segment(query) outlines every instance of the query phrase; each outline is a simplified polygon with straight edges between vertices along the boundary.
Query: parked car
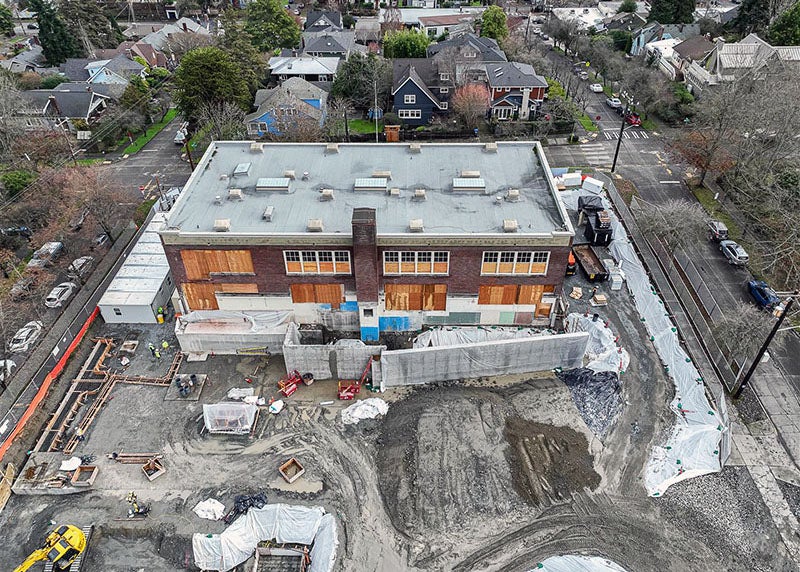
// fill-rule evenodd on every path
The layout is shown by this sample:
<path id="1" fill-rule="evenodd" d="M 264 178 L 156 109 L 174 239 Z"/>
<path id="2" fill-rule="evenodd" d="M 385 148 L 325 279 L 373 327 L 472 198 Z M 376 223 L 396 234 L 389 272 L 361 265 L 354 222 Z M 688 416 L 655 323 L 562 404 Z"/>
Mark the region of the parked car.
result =
<path id="1" fill-rule="evenodd" d="M 32 235 L 32 231 L 26 226 L 20 226 L 16 227 L 9 227 L 0 229 L 0 234 L 7 236 L 23 236 L 29 239 Z"/>
<path id="2" fill-rule="evenodd" d="M 99 232 L 95 237 L 90 248 L 93 249 L 102 247 L 110 243 L 109 235 L 105 232 Z"/>
<path id="3" fill-rule="evenodd" d="M 748 291 L 756 304 L 760 307 L 767 310 L 773 311 L 777 310 L 782 312 L 782 302 L 778 295 L 764 281 L 756 280 L 750 280 L 747 284 Z"/>
<path id="4" fill-rule="evenodd" d="M 550 38 L 547 34 L 543 33 L 541 35 L 541 39 L 544 41 L 546 41 L 550 39 Z"/>
<path id="5" fill-rule="evenodd" d="M 174 138 L 174 143 L 178 145 L 184 145 L 187 139 L 188 133 L 188 129 L 189 125 L 188 122 L 183 122 L 178 129 Z"/>
<path id="6" fill-rule="evenodd" d="M 707 221 L 708 229 L 708 237 L 710 241 L 718 242 L 728 239 L 728 230 L 727 226 L 723 223 L 719 221 L 713 220 Z"/>
<path id="7" fill-rule="evenodd" d="M 78 288 L 76 284 L 72 282 L 63 282 L 56 286 L 48 295 L 45 300 L 45 306 L 49 308 L 58 308 L 62 306 L 67 299 L 69 299 Z"/>
<path id="8" fill-rule="evenodd" d="M 589 86 L 590 91 L 591 91 L 595 93 L 602 93 L 603 91 L 603 87 L 602 85 L 598 83 L 594 83 Z"/>
<path id="9" fill-rule="evenodd" d="M 32 344 L 36 341 L 41 334 L 43 327 L 42 321 L 31 321 L 26 324 L 16 332 L 9 345 L 9 351 L 15 353 L 27 351 Z"/>
<path id="10" fill-rule="evenodd" d="M 635 113 L 630 112 L 625 115 L 625 122 L 630 125 L 635 126 L 641 126 L 642 121 L 639 115 Z"/>
<path id="11" fill-rule="evenodd" d="M 35 281 L 34 276 L 24 276 L 15 282 L 9 293 L 10 297 L 13 301 L 18 301 L 24 299 L 31 293 L 31 289 Z"/>
<path id="12" fill-rule="evenodd" d="M 10 377 L 13 371 L 17 366 L 15 362 L 11 360 L 0 360 L 0 383 L 5 384 L 6 380 Z"/>
<path id="13" fill-rule="evenodd" d="M 34 252 L 32 259 L 28 262 L 27 267 L 32 268 L 41 268 L 48 266 L 62 254 L 64 250 L 64 245 L 60 242 L 53 241 L 45 243 L 42 247 Z"/>
<path id="14" fill-rule="evenodd" d="M 82 227 L 89 213 L 90 212 L 88 208 L 84 208 L 78 215 L 69 222 L 69 227 L 71 231 L 75 232 L 79 231 Z"/>
<path id="15" fill-rule="evenodd" d="M 738 266 L 745 266 L 749 260 L 749 256 L 742 246 L 731 240 L 722 240 L 719 244 L 719 250 L 723 253 L 730 264 Z"/>
<path id="16" fill-rule="evenodd" d="M 589 79 L 589 75 L 586 71 L 582 71 L 578 73 L 578 75 L 579 79 L 584 80 L 584 81 Z"/>
<path id="17" fill-rule="evenodd" d="M 39 29 L 38 25 L 33 23 L 29 23 L 28 25 L 27 23 L 27 29 L 33 30 L 37 30 Z"/>
<path id="18" fill-rule="evenodd" d="M 610 107 L 614 109 L 618 109 L 622 107 L 622 102 L 616 97 L 606 98 L 606 104 Z"/>
<path id="19" fill-rule="evenodd" d="M 73 261 L 68 268 L 68 278 L 74 280 L 78 280 L 89 274 L 93 265 L 94 258 L 90 256 L 84 256 L 73 260 Z"/>

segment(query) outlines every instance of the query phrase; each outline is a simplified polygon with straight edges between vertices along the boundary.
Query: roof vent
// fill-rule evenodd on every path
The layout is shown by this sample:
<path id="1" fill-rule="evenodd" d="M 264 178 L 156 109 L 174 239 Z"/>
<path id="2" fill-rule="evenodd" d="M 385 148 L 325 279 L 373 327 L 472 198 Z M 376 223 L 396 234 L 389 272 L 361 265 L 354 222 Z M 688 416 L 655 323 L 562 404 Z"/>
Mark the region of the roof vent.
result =
<path id="1" fill-rule="evenodd" d="M 219 178 L 219 179 L 225 181 L 223 180 L 228 180 L 228 175 L 226 174 L 221 174 Z"/>
<path id="2" fill-rule="evenodd" d="M 296 176 L 295 175 L 295 171 L 293 170 L 285 170 L 283 173 L 283 177 L 287 178 L 291 180 L 295 180 Z"/>
<path id="3" fill-rule="evenodd" d="M 251 142 L 250 147 L 250 152 L 253 153 L 263 153 L 263 144 L 261 143 L 255 142 Z"/>
<path id="4" fill-rule="evenodd" d="M 415 189 L 413 198 L 415 199 L 413 200 L 420 200 L 418 201 L 426 200 L 426 190 L 424 189 Z"/>
<path id="5" fill-rule="evenodd" d="M 421 144 L 417 142 L 412 142 L 409 147 L 409 151 L 412 153 L 421 153 Z"/>
<path id="6" fill-rule="evenodd" d="M 289 190 L 290 179 L 285 177 L 281 178 L 258 178 L 255 189 L 258 191 L 279 191 L 288 192 Z"/>
<path id="7" fill-rule="evenodd" d="M 381 178 L 391 180 L 391 171 L 385 170 L 375 170 L 372 174 L 373 179 L 374 178 Z"/>
<path id="8" fill-rule="evenodd" d="M 484 192 L 486 188 L 484 179 L 480 178 L 453 178 L 453 191 L 457 192 L 470 191 L 475 191 Z"/>
<path id="9" fill-rule="evenodd" d="M 230 219 L 215 219 L 213 227 L 213 230 L 217 232 L 226 232 L 230 230 Z"/>
<path id="10" fill-rule="evenodd" d="M 506 194 L 506 199 L 510 202 L 518 202 L 520 199 L 520 193 L 519 189 L 509 189 Z"/>
<path id="11" fill-rule="evenodd" d="M 305 171 L 302 175 L 301 180 L 305 181 L 309 180 L 310 175 L 309 172 Z"/>
<path id="12" fill-rule="evenodd" d="M 411 219 L 409 222 L 409 228 L 410 232 L 423 232 L 424 228 L 423 219 Z"/>
<path id="13" fill-rule="evenodd" d="M 214 204 L 219 205 L 221 205 L 223 201 L 221 196 L 220 195 L 216 195 L 214 200 Z"/>
<path id="14" fill-rule="evenodd" d="M 233 173 L 233 177 L 243 176 L 247 176 L 251 167 L 251 162 L 244 162 L 246 163 L 241 163 L 237 165 Z"/>
<path id="15" fill-rule="evenodd" d="M 496 205 L 499 205 L 503 203 L 503 198 L 501 195 L 497 195 L 494 201 Z"/>
<path id="16" fill-rule="evenodd" d="M 308 219 L 307 226 L 307 232 L 323 232 L 323 223 L 322 219 Z"/>
<path id="17" fill-rule="evenodd" d="M 328 143 L 326 146 L 325 152 L 328 153 L 338 153 L 339 151 L 339 147 L 338 143 Z"/>
<path id="18" fill-rule="evenodd" d="M 233 188 L 228 190 L 228 200 L 236 200 L 240 201 L 244 200 L 243 193 L 242 195 L 242 190 L 237 188 Z"/>
<path id="19" fill-rule="evenodd" d="M 374 177 L 370 178 L 356 178 L 354 185 L 354 191 L 371 191 L 380 190 L 385 192 L 388 186 L 388 178 L 379 178 Z"/>
<path id="20" fill-rule="evenodd" d="M 518 229 L 518 223 L 516 219 L 503 219 L 503 232 L 516 232 Z"/>
<path id="21" fill-rule="evenodd" d="M 322 189 L 320 195 L 320 200 L 325 201 L 330 201 L 334 199 L 334 191 L 335 190 L 327 188 L 329 189 Z"/>
<path id="22" fill-rule="evenodd" d="M 262 216 L 263 220 L 267 222 L 271 222 L 273 217 L 274 211 L 274 206 L 270 205 L 271 206 L 267 206 Z"/>
<path id="23" fill-rule="evenodd" d="M 498 147 L 496 142 L 487 142 L 484 147 L 485 152 L 495 153 L 498 151 Z"/>
<path id="24" fill-rule="evenodd" d="M 480 171 L 474 170 L 462 170 L 460 176 L 460 178 L 479 178 L 482 176 L 481 175 Z"/>
<path id="25" fill-rule="evenodd" d="M 401 192 L 400 188 L 390 188 L 389 191 L 389 195 L 393 197 L 399 197 Z"/>

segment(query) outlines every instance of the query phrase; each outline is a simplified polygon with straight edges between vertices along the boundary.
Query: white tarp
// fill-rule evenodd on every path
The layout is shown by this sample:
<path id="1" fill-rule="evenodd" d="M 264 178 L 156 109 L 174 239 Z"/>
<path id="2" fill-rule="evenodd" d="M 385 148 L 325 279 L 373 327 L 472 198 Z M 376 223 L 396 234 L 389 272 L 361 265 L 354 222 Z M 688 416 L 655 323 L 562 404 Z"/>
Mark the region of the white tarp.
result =
<path id="1" fill-rule="evenodd" d="M 290 316 L 292 312 L 284 311 L 252 312 L 239 312 L 216 310 L 204 310 L 192 312 L 178 317 L 179 322 L 190 323 L 210 321 L 242 321 L 250 324 L 251 332 L 270 330 L 284 323 Z"/>
<path id="2" fill-rule="evenodd" d="M 611 253 L 625 269 L 628 289 L 659 356 L 675 386 L 675 397 L 669 406 L 676 415 L 676 423 L 663 447 L 654 447 L 645 472 L 645 486 L 651 496 L 660 496 L 670 486 L 685 479 L 721 470 L 720 441 L 726 428 L 721 415 L 716 414 L 706 397 L 703 382 L 699 373 L 681 346 L 676 329 L 627 236 L 625 229 L 617 218 L 608 200 L 603 196 L 603 202 L 611 215 L 614 238 L 609 246 Z M 567 207 L 577 211 L 578 196 L 586 191 L 570 190 L 559 193 Z"/>
<path id="3" fill-rule="evenodd" d="M 342 420 L 345 425 L 358 423 L 361 419 L 373 419 L 381 415 L 386 415 L 389 405 L 382 399 L 378 398 L 367 398 L 369 399 L 359 400 L 341 411 Z"/>
<path id="4" fill-rule="evenodd" d="M 420 348 L 459 345 L 463 344 L 526 338 L 543 335 L 550 335 L 556 333 L 550 330 L 526 328 L 480 327 L 443 327 L 427 330 L 416 337 L 413 342 L 413 348 Z"/>
<path id="5" fill-rule="evenodd" d="M 589 342 L 586 352 L 586 356 L 589 360 L 586 367 L 597 373 L 604 371 L 609 371 L 620 374 L 627 370 L 630 360 L 628 352 L 616 344 L 616 337 L 612 331 L 601 318 L 594 322 L 592 315 L 586 316 L 582 314 L 572 313 L 567 316 L 565 326 L 566 332 L 574 332 L 583 331 L 589 333 Z"/>
<path id="6" fill-rule="evenodd" d="M 193 511 L 198 517 L 215 521 L 220 520 L 225 513 L 225 506 L 219 501 L 213 498 L 210 498 L 198 503 L 193 509 Z"/>
<path id="7" fill-rule="evenodd" d="M 313 545 L 310 552 L 311 562 L 307 572 L 329 572 L 335 563 L 338 540 L 335 522 L 333 516 L 325 513 L 321 507 L 310 507 L 281 504 L 269 504 L 260 509 L 252 508 L 220 534 L 193 534 L 192 541 L 195 565 L 203 570 L 216 571 L 228 571 L 250 558 L 254 552 L 259 542 L 272 540 L 277 543 L 293 543 L 307 545 Z"/>
<path id="8" fill-rule="evenodd" d="M 212 433 L 246 434 L 250 432 L 255 419 L 258 408 L 256 405 L 238 402 L 225 402 L 216 404 L 203 404 L 203 415 L 206 429 Z"/>
<path id="9" fill-rule="evenodd" d="M 626 572 L 621 566 L 605 558 L 592 556 L 572 555 L 563 555 L 551 557 L 541 562 L 540 565 L 531 572 L 542 570 L 546 572 Z"/>

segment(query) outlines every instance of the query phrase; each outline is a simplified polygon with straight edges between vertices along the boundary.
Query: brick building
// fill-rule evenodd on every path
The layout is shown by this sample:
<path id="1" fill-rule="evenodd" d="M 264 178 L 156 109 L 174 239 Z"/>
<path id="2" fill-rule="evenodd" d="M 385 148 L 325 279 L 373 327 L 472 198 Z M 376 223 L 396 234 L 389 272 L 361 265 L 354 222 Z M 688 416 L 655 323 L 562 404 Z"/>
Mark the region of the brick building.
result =
<path id="1" fill-rule="evenodd" d="M 347 324 L 360 330 L 363 340 L 376 340 L 382 331 L 412 331 L 426 324 L 526 324 L 547 322 L 559 298 L 574 231 L 555 188 L 546 159 L 538 142 L 430 144 L 360 144 L 215 142 L 205 153 L 173 208 L 161 236 L 184 311 L 225 310 L 246 312 L 291 311 L 299 323 Z"/>

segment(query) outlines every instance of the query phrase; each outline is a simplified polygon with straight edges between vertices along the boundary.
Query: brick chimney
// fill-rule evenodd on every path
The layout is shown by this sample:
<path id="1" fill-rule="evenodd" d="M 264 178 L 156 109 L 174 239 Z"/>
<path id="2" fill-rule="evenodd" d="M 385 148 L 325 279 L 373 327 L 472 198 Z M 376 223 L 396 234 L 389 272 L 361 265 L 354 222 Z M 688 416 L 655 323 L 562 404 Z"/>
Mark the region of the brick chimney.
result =
<path id="1" fill-rule="evenodd" d="M 353 268 L 356 285 L 357 298 L 359 302 L 374 303 L 378 302 L 378 262 L 376 214 L 376 210 L 372 208 L 354 208 L 352 219 Z"/>

